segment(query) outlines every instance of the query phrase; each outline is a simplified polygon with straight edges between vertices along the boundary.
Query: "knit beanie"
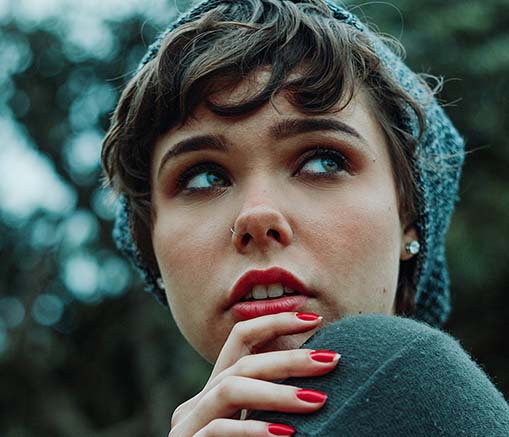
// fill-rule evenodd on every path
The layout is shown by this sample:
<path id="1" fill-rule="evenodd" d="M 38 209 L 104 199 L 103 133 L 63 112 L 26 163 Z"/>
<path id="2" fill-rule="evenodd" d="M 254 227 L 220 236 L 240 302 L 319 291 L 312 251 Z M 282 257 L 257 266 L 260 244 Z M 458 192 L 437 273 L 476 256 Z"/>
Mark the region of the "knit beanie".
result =
<path id="1" fill-rule="evenodd" d="M 325 1 L 335 18 L 366 34 L 385 68 L 392 74 L 395 81 L 418 102 L 422 103 L 426 116 L 425 129 L 416 147 L 412 162 L 412 170 L 417 186 L 417 219 L 415 223 L 419 237 L 420 251 L 417 256 L 414 280 L 416 291 L 416 310 L 415 319 L 425 322 L 432 326 L 441 327 L 447 319 L 450 312 L 450 301 L 449 278 L 445 254 L 445 237 L 457 197 L 459 180 L 464 157 L 464 142 L 435 98 L 430 99 L 429 91 L 422 82 L 389 47 L 352 13 L 330 1 Z M 167 305 L 166 299 L 159 275 L 149 265 L 142 255 L 134 240 L 131 225 L 131 207 L 126 195 L 120 195 L 113 236 L 119 250 L 132 261 L 145 283 L 145 290 L 155 294 L 160 302 Z M 170 25 L 149 47 L 139 66 L 138 71 L 148 62 L 155 57 L 165 36 L 183 24 L 193 21 L 227 0 L 206 0 L 201 2 Z M 416 117 L 408 111 L 401 127 L 408 133 L 417 138 L 419 133 L 419 126 Z"/>

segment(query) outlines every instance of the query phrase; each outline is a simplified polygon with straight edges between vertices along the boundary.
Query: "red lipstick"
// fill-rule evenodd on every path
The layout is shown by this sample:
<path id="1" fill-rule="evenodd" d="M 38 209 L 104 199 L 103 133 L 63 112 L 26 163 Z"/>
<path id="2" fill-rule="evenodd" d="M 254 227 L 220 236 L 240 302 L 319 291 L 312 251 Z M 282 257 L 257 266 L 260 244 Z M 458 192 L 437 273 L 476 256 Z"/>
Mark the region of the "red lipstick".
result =
<path id="1" fill-rule="evenodd" d="M 276 314 L 281 312 L 296 311 L 303 310 L 309 297 L 302 295 L 295 295 L 293 296 L 284 296 L 279 298 L 267 300 L 239 302 L 232 307 L 232 311 L 236 319 L 242 320 L 246 320 L 269 314 Z"/>
<path id="2" fill-rule="evenodd" d="M 241 276 L 234 286 L 229 296 L 228 307 L 231 307 L 234 317 L 239 320 L 245 320 L 269 314 L 274 314 L 289 311 L 302 311 L 308 299 L 309 292 L 303 283 L 296 276 L 281 268 L 275 267 L 267 270 L 252 270 L 247 272 Z M 294 295 L 284 295 L 277 298 L 248 301 L 239 301 L 256 285 L 267 285 L 279 283 L 286 287 L 291 289 L 299 293 Z"/>

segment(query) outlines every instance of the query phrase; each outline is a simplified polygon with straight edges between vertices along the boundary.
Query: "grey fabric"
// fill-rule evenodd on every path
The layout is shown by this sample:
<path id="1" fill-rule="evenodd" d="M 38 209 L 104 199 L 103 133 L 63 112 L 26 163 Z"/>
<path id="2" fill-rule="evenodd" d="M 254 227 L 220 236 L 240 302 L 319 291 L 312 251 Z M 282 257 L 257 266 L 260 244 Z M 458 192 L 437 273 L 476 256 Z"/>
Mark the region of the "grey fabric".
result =
<path id="1" fill-rule="evenodd" d="M 422 102 L 426 109 L 427 121 L 424 134 L 417 147 L 413 162 L 413 171 L 418 184 L 418 218 L 416 224 L 422 249 L 417 258 L 415 277 L 417 318 L 439 328 L 446 321 L 450 312 L 450 302 L 449 279 L 445 254 L 444 239 L 457 196 L 459 179 L 464 156 L 464 142 L 436 100 L 428 101 L 428 93 L 417 76 L 406 67 L 402 60 L 352 14 L 331 2 L 326 2 L 336 18 L 369 35 L 377 53 L 397 81 L 418 101 Z M 158 274 L 151 270 L 136 246 L 131 233 L 129 202 L 126 196 L 121 196 L 113 235 L 119 249 L 132 261 L 144 280 L 146 290 L 155 294 L 162 303 L 167 304 L 164 293 L 157 285 Z M 140 68 L 156 55 L 164 36 L 182 24 L 196 19 L 223 1 L 217 0 L 205 0 L 171 24 L 148 49 L 141 63 Z M 414 135 L 418 132 L 417 119 L 409 112 L 404 124 L 405 130 Z"/>
<path id="2" fill-rule="evenodd" d="M 295 436 L 427 436 L 509 436 L 509 405 L 487 376 L 465 352 L 453 337 L 426 324 L 399 317 L 372 314 L 346 317 L 322 329 L 301 347 L 305 348 L 333 350 L 341 354 L 341 359 L 335 370 L 321 377 L 287 379 L 284 384 L 326 392 L 328 396 L 325 406 L 315 414 L 291 414 L 268 412 L 256 412 L 249 417 L 253 419 L 291 425 L 297 429 Z"/>

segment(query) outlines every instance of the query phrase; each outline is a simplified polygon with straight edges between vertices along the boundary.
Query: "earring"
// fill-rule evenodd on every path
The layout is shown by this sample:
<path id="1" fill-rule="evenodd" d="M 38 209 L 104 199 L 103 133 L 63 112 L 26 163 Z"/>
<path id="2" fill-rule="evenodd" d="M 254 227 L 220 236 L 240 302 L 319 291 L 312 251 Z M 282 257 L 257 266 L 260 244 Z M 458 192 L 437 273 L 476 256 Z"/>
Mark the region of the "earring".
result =
<path id="1" fill-rule="evenodd" d="M 406 244 L 405 247 L 406 252 L 412 255 L 416 255 L 420 250 L 420 244 L 418 240 L 412 240 L 412 241 Z"/>

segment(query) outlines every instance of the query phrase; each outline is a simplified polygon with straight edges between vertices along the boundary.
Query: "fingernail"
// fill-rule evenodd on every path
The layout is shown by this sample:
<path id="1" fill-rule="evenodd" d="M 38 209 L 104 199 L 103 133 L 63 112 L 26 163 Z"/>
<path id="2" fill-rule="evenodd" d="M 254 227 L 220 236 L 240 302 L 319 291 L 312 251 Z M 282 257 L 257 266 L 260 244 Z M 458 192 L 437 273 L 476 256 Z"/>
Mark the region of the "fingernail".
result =
<path id="1" fill-rule="evenodd" d="M 309 353 L 311 359 L 318 362 L 325 363 L 330 363 L 334 361 L 338 361 L 341 356 L 341 355 L 333 351 L 327 350 L 316 350 Z"/>
<path id="2" fill-rule="evenodd" d="M 301 400 L 312 403 L 321 403 L 326 401 L 327 397 L 328 396 L 324 393 L 319 391 L 308 389 L 301 389 L 297 391 L 296 396 Z"/>
<path id="3" fill-rule="evenodd" d="M 308 312 L 299 312 L 295 314 L 298 318 L 304 321 L 314 321 L 318 319 L 323 319 L 323 317 L 317 314 Z"/>
<path id="4" fill-rule="evenodd" d="M 279 424 L 269 424 L 268 426 L 268 430 L 272 435 L 279 436 L 291 436 L 295 433 L 296 429 L 292 427 L 287 425 Z"/>

